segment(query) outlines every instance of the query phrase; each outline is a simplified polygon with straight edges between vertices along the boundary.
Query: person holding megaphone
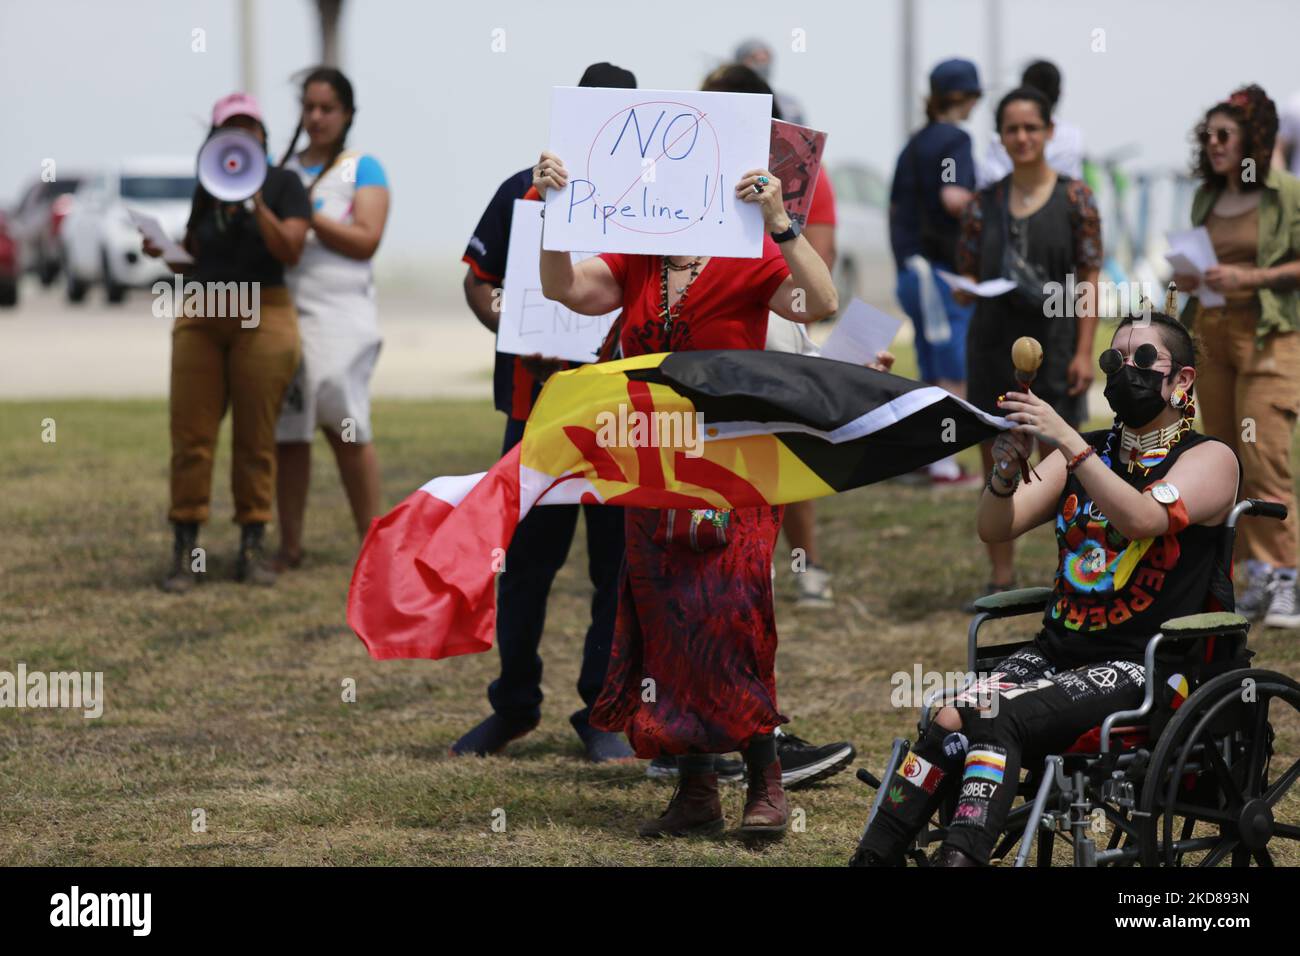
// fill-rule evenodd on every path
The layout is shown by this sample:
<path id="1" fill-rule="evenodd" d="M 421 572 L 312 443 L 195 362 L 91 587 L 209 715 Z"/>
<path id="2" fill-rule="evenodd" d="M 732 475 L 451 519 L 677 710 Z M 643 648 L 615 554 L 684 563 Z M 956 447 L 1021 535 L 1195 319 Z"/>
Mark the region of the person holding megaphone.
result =
<path id="1" fill-rule="evenodd" d="M 212 469 L 220 423 L 229 404 L 232 415 L 232 487 L 236 523 L 242 528 L 234 577 L 240 581 L 270 586 L 276 577 L 263 552 L 264 528 L 271 518 L 276 476 L 276 425 L 283 396 L 298 366 L 300 350 L 296 311 L 285 283 L 285 267 L 294 265 L 302 254 L 311 211 L 306 190 L 293 172 L 267 167 L 267 135 L 258 101 L 244 93 L 232 93 L 215 103 L 209 137 L 199 155 L 197 184 L 183 244 L 194 263 L 169 262 L 172 268 L 198 283 L 200 293 L 187 281 L 184 308 L 177 308 L 173 334 L 170 394 L 170 519 L 174 527 L 173 563 L 162 588 L 175 593 L 190 591 L 206 569 L 205 555 L 196 546 L 199 526 L 209 517 Z M 157 258 L 162 251 L 146 239 L 143 252 Z M 254 320 L 240 319 L 251 297 Z"/>

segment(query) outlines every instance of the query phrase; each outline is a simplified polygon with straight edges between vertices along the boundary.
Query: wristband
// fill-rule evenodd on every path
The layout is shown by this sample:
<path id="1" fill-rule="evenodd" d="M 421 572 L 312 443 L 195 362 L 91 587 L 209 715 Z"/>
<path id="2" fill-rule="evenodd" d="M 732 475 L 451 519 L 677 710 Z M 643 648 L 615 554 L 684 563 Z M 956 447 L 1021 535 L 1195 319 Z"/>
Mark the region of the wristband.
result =
<path id="1" fill-rule="evenodd" d="M 1169 522 L 1165 535 L 1176 535 L 1189 526 L 1190 518 L 1186 507 L 1176 487 L 1167 481 L 1157 481 L 1143 489 L 1143 493 L 1151 492 L 1153 500 L 1165 507 Z"/>
<path id="2" fill-rule="evenodd" d="M 1096 450 L 1094 446 L 1090 445 L 1081 452 L 1070 459 L 1066 466 L 1068 472 L 1072 472 L 1084 461 L 1090 456 L 1094 454 Z"/>

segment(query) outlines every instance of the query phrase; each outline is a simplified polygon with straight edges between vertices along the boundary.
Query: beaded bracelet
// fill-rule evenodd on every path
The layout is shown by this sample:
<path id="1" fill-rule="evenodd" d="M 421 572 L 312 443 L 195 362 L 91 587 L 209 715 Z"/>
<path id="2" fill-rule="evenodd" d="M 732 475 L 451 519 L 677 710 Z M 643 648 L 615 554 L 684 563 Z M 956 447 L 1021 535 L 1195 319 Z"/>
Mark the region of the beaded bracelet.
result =
<path id="1" fill-rule="evenodd" d="M 1087 459 L 1090 456 L 1095 453 L 1096 448 L 1090 445 L 1073 457 L 1067 464 L 1067 472 L 1073 472 L 1077 466 Z"/>
<path id="2" fill-rule="evenodd" d="M 1015 475 L 1014 479 L 1011 483 L 1011 490 L 1005 493 L 999 492 L 994 486 L 994 472 L 990 471 L 986 486 L 989 491 L 996 497 L 1005 499 L 1013 497 L 1020 481 L 1020 476 L 1018 472 Z"/>

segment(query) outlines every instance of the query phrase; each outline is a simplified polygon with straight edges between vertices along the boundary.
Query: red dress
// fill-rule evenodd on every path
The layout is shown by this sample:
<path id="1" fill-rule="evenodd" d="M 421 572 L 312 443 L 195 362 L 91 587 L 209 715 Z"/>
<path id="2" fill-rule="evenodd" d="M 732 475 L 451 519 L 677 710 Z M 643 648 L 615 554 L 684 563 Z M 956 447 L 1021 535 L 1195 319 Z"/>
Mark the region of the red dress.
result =
<path id="1" fill-rule="evenodd" d="M 771 562 L 783 512 L 779 506 L 722 512 L 625 508 L 626 556 L 609 667 L 603 689 L 591 712 L 591 724 L 601 729 L 624 732 L 639 758 L 688 753 L 725 753 L 743 749 L 751 738 L 787 721 L 777 708 L 774 668 L 776 645 Z M 769 300 L 790 272 L 777 246 L 765 236 L 762 259 L 711 258 L 693 282 L 667 336 L 660 318 L 661 260 L 656 256 L 605 254 L 601 256 L 623 288 L 624 323 L 620 340 L 624 356 L 679 350 L 764 348 Z"/>

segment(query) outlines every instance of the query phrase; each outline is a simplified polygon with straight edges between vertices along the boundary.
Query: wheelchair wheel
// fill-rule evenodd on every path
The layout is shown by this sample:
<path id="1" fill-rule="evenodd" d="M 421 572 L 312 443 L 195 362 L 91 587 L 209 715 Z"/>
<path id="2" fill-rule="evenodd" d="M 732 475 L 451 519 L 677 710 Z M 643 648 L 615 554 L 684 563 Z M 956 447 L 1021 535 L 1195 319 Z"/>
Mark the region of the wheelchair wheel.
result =
<path id="1" fill-rule="evenodd" d="M 1300 853 L 1300 826 L 1274 817 L 1300 774 L 1300 735 L 1293 729 L 1300 725 L 1300 684 L 1285 675 L 1261 669 L 1245 669 L 1220 675 L 1198 688 L 1175 713 L 1157 743 L 1141 791 L 1141 861 L 1146 866 L 1217 866 L 1230 859 L 1232 866 L 1274 865 L 1269 841 L 1286 841 L 1291 853 Z M 1285 724 L 1291 728 L 1287 748 L 1278 747 L 1275 728 Z"/>

